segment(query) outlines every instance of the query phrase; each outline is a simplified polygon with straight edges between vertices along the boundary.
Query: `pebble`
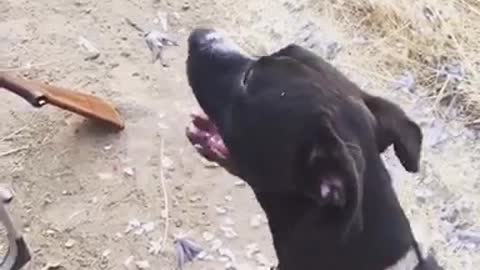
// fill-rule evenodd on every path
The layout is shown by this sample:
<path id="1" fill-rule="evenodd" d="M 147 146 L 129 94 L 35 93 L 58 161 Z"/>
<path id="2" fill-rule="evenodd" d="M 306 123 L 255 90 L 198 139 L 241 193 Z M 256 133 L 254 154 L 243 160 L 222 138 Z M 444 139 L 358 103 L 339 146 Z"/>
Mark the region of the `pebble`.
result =
<path id="1" fill-rule="evenodd" d="M 142 270 L 146 269 L 150 269 L 150 265 L 148 261 L 142 260 L 144 261 L 139 261 L 135 262 L 135 264 L 137 268 L 137 269 Z"/>
<path id="2" fill-rule="evenodd" d="M 61 269 L 63 268 L 60 262 L 49 262 L 41 269 L 44 270 L 54 270 Z"/>
<path id="3" fill-rule="evenodd" d="M 259 247 L 257 243 L 252 243 L 246 246 L 246 257 L 249 259 L 253 259 L 253 257 L 256 253 L 260 252 L 260 251 Z"/>
<path id="4" fill-rule="evenodd" d="M 215 251 L 219 249 L 223 244 L 223 242 L 219 239 L 216 239 L 212 240 L 212 245 L 210 249 L 213 251 Z"/>
<path id="5" fill-rule="evenodd" d="M 246 186 L 246 182 L 242 180 L 239 180 L 235 182 L 234 185 L 238 187 L 244 187 Z"/>
<path id="6" fill-rule="evenodd" d="M 270 261 L 261 253 L 259 252 L 254 255 L 254 256 L 257 263 L 262 266 L 267 266 L 271 265 Z"/>
<path id="7" fill-rule="evenodd" d="M 238 236 L 238 235 L 232 227 L 224 226 L 220 227 L 220 228 L 224 233 L 225 237 L 230 239 L 235 238 Z"/>
<path id="8" fill-rule="evenodd" d="M 204 232 L 203 231 L 202 236 L 204 240 L 209 242 L 213 240 L 214 238 L 214 234 L 213 234 L 209 232 Z"/>
<path id="9" fill-rule="evenodd" d="M 150 243 L 150 247 L 148 252 L 153 255 L 157 255 L 161 250 L 161 242 L 159 241 L 151 241 Z"/>
<path id="10" fill-rule="evenodd" d="M 201 200 L 201 197 L 198 195 L 194 195 L 196 196 L 191 196 L 189 199 L 189 201 L 193 203 Z"/>
<path id="11" fill-rule="evenodd" d="M 259 214 L 256 215 L 252 217 L 251 217 L 250 221 L 250 225 L 252 228 L 256 228 L 260 227 L 260 226 L 262 222 L 262 216 Z"/>
<path id="12" fill-rule="evenodd" d="M 222 215 L 227 213 L 227 209 L 222 207 L 218 207 L 218 205 L 215 209 L 217 213 Z"/>
<path id="13" fill-rule="evenodd" d="M 187 2 L 185 2 L 182 6 L 182 10 L 185 11 L 189 10 L 190 8 L 190 4 Z"/>
<path id="14" fill-rule="evenodd" d="M 111 254 L 111 250 L 110 249 L 106 249 L 102 254 L 102 257 L 107 257 Z"/>
<path id="15" fill-rule="evenodd" d="M 123 169 L 124 174 L 128 176 L 133 177 L 135 174 L 135 170 L 131 167 L 127 167 Z"/>
<path id="16" fill-rule="evenodd" d="M 134 256 L 130 256 L 123 262 L 125 263 L 123 263 L 125 267 L 129 267 L 129 265 L 133 262 L 134 258 Z"/>
<path id="17" fill-rule="evenodd" d="M 220 248 L 218 251 L 218 252 L 220 256 L 228 258 L 228 261 L 235 262 L 236 260 L 234 253 L 229 249 L 227 248 Z"/>
<path id="18" fill-rule="evenodd" d="M 65 247 L 69 249 L 73 247 L 75 245 L 76 241 L 73 239 L 68 239 L 66 243 L 65 242 Z"/>
<path id="19" fill-rule="evenodd" d="M 149 222 L 147 223 L 146 223 L 142 225 L 142 230 L 143 228 L 144 232 L 148 233 L 152 232 L 155 228 L 155 226 L 154 222 Z"/>
<path id="20" fill-rule="evenodd" d="M 141 225 L 140 221 L 137 220 L 137 219 L 134 219 L 130 220 L 128 224 L 126 230 L 125 228 L 125 233 L 128 233 L 134 229 L 136 229 L 140 227 Z"/>
<path id="21" fill-rule="evenodd" d="M 107 145 L 102 148 L 106 151 L 107 151 L 112 149 L 112 145 Z"/>
<path id="22" fill-rule="evenodd" d="M 171 170 L 174 168 L 174 163 L 171 158 L 164 156 L 161 162 L 162 162 L 162 167 L 166 169 Z"/>

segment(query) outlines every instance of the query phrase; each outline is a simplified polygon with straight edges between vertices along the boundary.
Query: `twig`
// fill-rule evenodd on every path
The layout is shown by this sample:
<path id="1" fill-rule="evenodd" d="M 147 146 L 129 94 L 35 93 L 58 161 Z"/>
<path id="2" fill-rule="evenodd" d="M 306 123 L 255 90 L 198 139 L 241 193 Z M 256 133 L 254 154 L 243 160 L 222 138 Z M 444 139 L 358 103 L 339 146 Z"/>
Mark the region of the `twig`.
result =
<path id="1" fill-rule="evenodd" d="M 480 125 L 480 118 L 469 122 L 464 125 L 469 128 L 470 128 Z"/>
<path id="2" fill-rule="evenodd" d="M 54 64 L 59 62 L 62 60 L 55 60 L 51 61 L 42 63 L 34 64 L 26 64 L 25 66 L 6 68 L 0 68 L 0 72 L 12 72 L 19 71 L 28 70 L 40 67 Z"/>
<path id="3" fill-rule="evenodd" d="M 146 33 L 145 32 L 139 25 L 128 18 L 125 18 L 126 23 L 138 31 L 142 33 Z"/>
<path id="4" fill-rule="evenodd" d="M 8 135 L 0 139 L 0 141 L 6 141 L 11 139 L 18 134 L 27 128 L 27 125 L 24 126 Z"/>
<path id="5" fill-rule="evenodd" d="M 22 147 L 14 149 L 1 153 L 0 152 L 0 157 L 3 157 L 11 155 L 28 149 L 31 147 L 29 146 L 25 146 L 23 147 Z"/>
<path id="6" fill-rule="evenodd" d="M 163 252 L 165 248 L 167 240 L 168 235 L 169 223 L 169 214 L 168 195 L 164 177 L 163 163 L 164 157 L 164 140 L 162 136 L 160 143 L 160 174 L 159 176 L 162 188 L 162 190 L 164 198 L 164 211 L 163 209 L 165 216 L 165 226 L 163 234 L 162 245 L 161 243 L 160 251 Z"/>

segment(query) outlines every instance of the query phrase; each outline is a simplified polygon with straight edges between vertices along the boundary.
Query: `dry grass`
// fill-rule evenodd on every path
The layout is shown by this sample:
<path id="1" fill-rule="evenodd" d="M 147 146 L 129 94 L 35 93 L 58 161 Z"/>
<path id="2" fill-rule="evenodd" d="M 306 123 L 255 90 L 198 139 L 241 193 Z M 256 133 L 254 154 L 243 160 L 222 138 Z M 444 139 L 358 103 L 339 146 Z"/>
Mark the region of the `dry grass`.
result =
<path id="1" fill-rule="evenodd" d="M 349 50 L 356 53 L 354 59 L 362 68 L 362 72 L 373 74 L 386 83 L 390 84 L 395 81 L 407 71 L 414 76 L 420 94 L 432 99 L 434 105 L 438 108 L 444 108 L 452 104 L 461 111 L 463 116 L 473 119 L 480 117 L 480 0 L 335 0 L 326 2 L 322 1 L 311 2 L 323 16 L 330 17 L 337 25 L 341 24 L 351 35 L 364 38 L 365 42 L 353 42 L 346 46 L 354 46 Z"/>

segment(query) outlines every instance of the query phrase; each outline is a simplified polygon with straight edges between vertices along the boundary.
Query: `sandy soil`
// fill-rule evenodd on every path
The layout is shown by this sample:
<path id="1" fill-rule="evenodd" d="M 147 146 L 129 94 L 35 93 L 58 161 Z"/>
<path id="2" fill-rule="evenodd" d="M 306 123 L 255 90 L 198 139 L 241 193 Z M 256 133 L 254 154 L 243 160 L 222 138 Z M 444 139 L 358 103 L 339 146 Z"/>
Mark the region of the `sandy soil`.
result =
<path id="1" fill-rule="evenodd" d="M 343 31 L 338 25 L 321 17 L 308 1 L 259 2 L 254 0 L 235 1 L 111 0 L 52 0 L 48 1 L 3 0 L 0 9 L 0 70 L 15 70 L 20 74 L 93 93 L 113 101 L 125 117 L 127 129 L 119 134 L 104 134 L 80 117 L 51 107 L 35 110 L 19 98 L 4 92 L 0 101 L 0 182 L 10 184 L 15 191 L 14 213 L 35 256 L 28 269 L 87 269 L 135 269 L 137 261 L 148 261 L 152 269 L 175 269 L 174 236 L 186 233 L 208 250 L 211 256 L 189 265 L 187 269 L 224 269 L 229 260 L 228 249 L 234 254 L 236 269 L 255 269 L 265 263 L 261 253 L 273 265 L 275 260 L 267 225 L 258 218 L 262 213 L 249 189 L 236 183 L 237 179 L 202 161 L 187 142 L 183 131 L 189 120 L 189 112 L 197 108 L 187 84 L 185 75 L 186 39 L 189 30 L 198 25 L 210 25 L 224 30 L 249 53 L 258 54 L 269 52 L 291 42 L 297 42 L 310 47 L 326 57 L 332 55 L 332 44 L 349 44 L 335 55 L 334 64 L 350 63 L 349 68 L 341 68 L 368 91 L 386 96 L 400 103 L 423 127 L 426 136 L 422 172 L 416 176 L 405 173 L 391 152 L 385 155 L 395 181 L 401 200 L 412 219 L 426 225 L 440 260 L 449 269 L 474 269 L 480 262 L 480 225 L 478 221 L 480 214 L 479 146 L 475 132 L 464 129 L 461 121 L 436 119 L 428 101 L 419 96 L 389 89 L 379 88 L 375 79 L 361 75 L 362 62 L 356 61 L 354 35 Z M 126 17 L 146 30 L 161 29 L 157 13 L 167 14 L 170 34 L 178 40 L 180 46 L 167 48 L 165 52 L 169 67 L 165 68 L 158 63 L 152 63 L 150 54 L 141 34 L 125 22 Z M 163 253 L 155 255 L 149 252 L 152 243 L 161 240 L 165 227 L 164 197 L 161 186 L 162 173 L 167 186 L 169 205 L 169 237 Z M 81 35 L 96 46 L 102 54 L 94 60 L 88 59 L 89 54 L 77 43 Z M 136 220 L 146 225 L 146 232 L 136 229 L 126 232 L 129 223 Z M 255 242 L 261 252 L 248 256 Z M 209 251 L 221 240 L 225 249 Z M 1 154 L 15 149 L 19 150 L 9 155 Z"/>

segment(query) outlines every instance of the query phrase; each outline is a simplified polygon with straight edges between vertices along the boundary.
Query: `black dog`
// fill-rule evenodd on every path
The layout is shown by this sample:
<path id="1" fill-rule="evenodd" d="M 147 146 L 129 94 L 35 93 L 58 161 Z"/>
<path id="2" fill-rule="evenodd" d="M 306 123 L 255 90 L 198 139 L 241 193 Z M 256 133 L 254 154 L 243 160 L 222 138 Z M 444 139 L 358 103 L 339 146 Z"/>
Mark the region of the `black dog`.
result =
<path id="1" fill-rule="evenodd" d="M 187 67 L 189 83 L 201 107 L 209 117 L 194 116 L 194 129 L 187 130 L 187 135 L 199 152 L 209 159 L 218 162 L 231 173 L 245 180 L 253 190 L 267 216 L 281 270 L 378 270 L 389 269 L 422 270 L 441 269 L 433 256 L 422 256 L 407 219 L 392 187 L 390 177 L 379 155 L 392 144 L 396 154 L 407 171 L 417 172 L 422 140 L 422 131 L 399 107 L 384 99 L 365 93 L 333 67 L 316 55 L 297 45 L 291 45 L 271 55 L 253 59 L 243 55 L 216 31 L 198 28 L 189 36 L 189 52 Z"/>

